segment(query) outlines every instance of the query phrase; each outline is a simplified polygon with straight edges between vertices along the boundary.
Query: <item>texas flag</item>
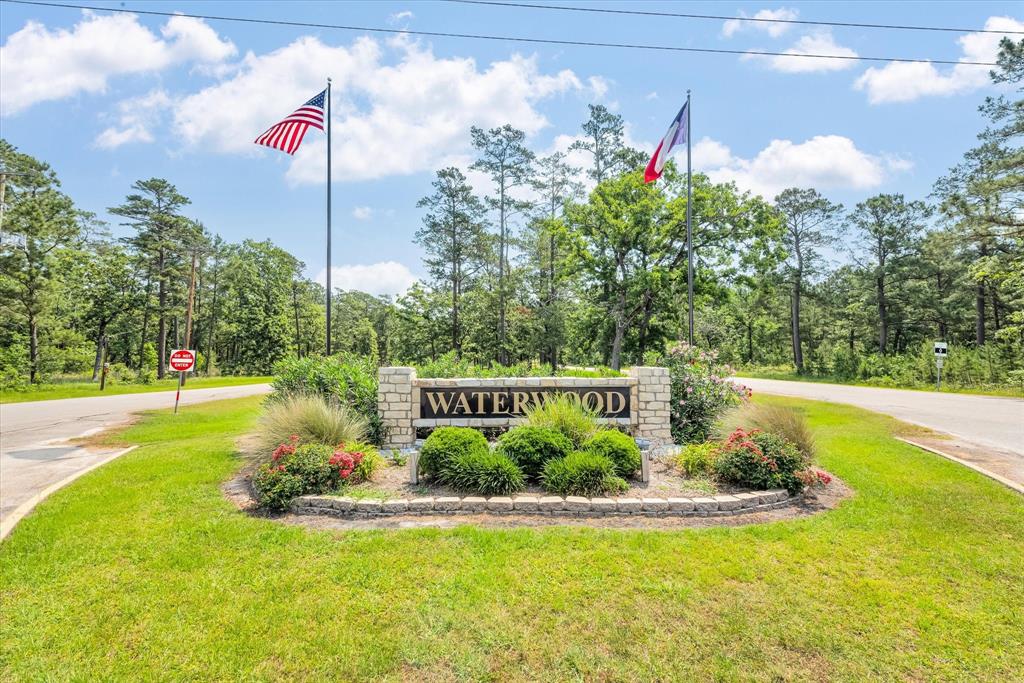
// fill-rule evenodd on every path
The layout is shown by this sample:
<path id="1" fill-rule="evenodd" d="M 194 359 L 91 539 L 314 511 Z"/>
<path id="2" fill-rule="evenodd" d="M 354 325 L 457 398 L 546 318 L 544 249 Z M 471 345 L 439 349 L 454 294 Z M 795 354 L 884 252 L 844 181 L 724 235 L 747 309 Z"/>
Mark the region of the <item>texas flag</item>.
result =
<path id="1" fill-rule="evenodd" d="M 655 151 L 645 170 L 645 183 L 651 182 L 660 178 L 666 162 L 673 148 L 677 145 L 687 141 L 689 132 L 688 127 L 687 104 L 684 105 L 672 122 L 668 130 Z"/>

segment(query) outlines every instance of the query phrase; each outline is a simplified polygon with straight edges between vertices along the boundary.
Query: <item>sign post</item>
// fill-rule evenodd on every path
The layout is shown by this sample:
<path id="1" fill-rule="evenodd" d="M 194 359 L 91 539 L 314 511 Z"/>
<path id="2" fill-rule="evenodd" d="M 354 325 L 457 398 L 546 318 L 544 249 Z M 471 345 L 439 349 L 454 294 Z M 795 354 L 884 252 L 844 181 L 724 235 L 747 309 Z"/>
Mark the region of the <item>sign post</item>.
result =
<path id="1" fill-rule="evenodd" d="M 936 387 L 937 391 L 941 390 L 941 376 L 944 360 L 948 352 L 947 342 L 934 342 L 934 352 L 936 360 L 937 374 L 937 380 Z"/>
<path id="2" fill-rule="evenodd" d="M 196 354 L 195 350 L 178 349 L 172 350 L 169 361 L 170 370 L 179 372 L 178 384 L 175 401 L 174 413 L 177 414 L 180 397 L 180 391 L 185 373 L 193 370 L 196 362 Z"/>

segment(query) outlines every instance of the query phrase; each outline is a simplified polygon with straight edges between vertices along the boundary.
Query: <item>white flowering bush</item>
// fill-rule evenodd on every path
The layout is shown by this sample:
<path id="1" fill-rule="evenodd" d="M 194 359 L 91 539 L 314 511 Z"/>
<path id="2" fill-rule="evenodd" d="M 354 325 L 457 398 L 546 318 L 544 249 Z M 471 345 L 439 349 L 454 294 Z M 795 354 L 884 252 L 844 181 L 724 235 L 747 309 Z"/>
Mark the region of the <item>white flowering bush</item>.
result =
<path id="1" fill-rule="evenodd" d="M 671 348 L 660 364 L 669 369 L 671 380 L 671 428 L 673 439 L 677 444 L 698 443 L 707 440 L 712 433 L 714 425 L 726 410 L 749 398 L 752 390 L 727 379 L 734 372 L 730 366 L 719 361 L 717 350 L 705 351 L 681 342 Z"/>

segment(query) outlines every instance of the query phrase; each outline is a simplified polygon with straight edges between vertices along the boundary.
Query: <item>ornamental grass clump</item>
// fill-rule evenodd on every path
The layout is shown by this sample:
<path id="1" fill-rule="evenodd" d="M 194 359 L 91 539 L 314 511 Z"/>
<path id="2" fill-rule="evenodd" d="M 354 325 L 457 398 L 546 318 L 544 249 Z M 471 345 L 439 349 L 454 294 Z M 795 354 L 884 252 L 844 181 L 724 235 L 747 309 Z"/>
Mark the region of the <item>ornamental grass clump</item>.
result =
<path id="1" fill-rule="evenodd" d="M 297 436 L 298 442 L 305 444 L 319 444 L 334 446 L 343 443 L 364 441 L 366 433 L 366 421 L 344 405 L 331 402 L 319 396 L 307 395 L 295 395 L 269 404 L 258 424 L 259 439 L 264 451 L 270 451 L 279 444 L 288 442 L 292 435 Z"/>
<path id="2" fill-rule="evenodd" d="M 705 442 L 697 444 L 687 444 L 675 458 L 675 464 L 688 478 L 707 477 L 713 475 L 715 466 L 720 450 L 719 444 L 714 442 Z"/>
<path id="3" fill-rule="evenodd" d="M 524 418 L 526 424 L 535 427 L 549 428 L 560 432 L 570 439 L 574 447 L 578 448 L 600 429 L 596 421 L 599 416 L 596 410 L 583 404 L 577 394 L 563 393 L 550 396 L 538 404 L 527 408 Z"/>
<path id="4" fill-rule="evenodd" d="M 559 495 L 569 495 L 590 496 L 604 494 L 620 493 L 628 490 L 629 486 L 627 482 L 616 474 L 615 464 L 607 457 L 592 452 L 576 451 L 563 458 L 549 461 L 544 468 L 542 479 L 544 490 Z"/>
<path id="5" fill-rule="evenodd" d="M 526 476 L 532 480 L 539 480 L 545 464 L 550 460 L 565 457 L 573 450 L 573 443 L 563 434 L 553 428 L 524 425 L 515 427 L 501 436 L 498 442 L 497 451 L 518 465 Z"/>
<path id="6" fill-rule="evenodd" d="M 632 437 L 617 430 L 610 429 L 600 431 L 589 439 L 583 445 L 583 450 L 607 457 L 614 463 L 617 476 L 629 478 L 634 476 L 641 466 L 641 451 Z"/>
<path id="7" fill-rule="evenodd" d="M 741 426 L 777 435 L 794 445 L 802 455 L 805 463 L 809 463 L 814 459 L 816 452 L 814 436 L 802 412 L 791 407 L 758 403 L 747 403 L 729 412 L 723 420 L 719 432 L 723 438 Z"/>

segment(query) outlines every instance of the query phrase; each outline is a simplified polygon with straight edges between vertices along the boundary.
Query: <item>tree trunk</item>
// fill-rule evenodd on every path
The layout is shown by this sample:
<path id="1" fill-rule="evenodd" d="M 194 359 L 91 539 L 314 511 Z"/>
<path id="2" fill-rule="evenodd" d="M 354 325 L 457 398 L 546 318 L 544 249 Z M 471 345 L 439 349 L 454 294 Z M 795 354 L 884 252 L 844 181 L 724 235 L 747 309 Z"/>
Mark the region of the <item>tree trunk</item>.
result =
<path id="1" fill-rule="evenodd" d="M 746 323 L 747 341 L 747 363 L 753 363 L 753 325 L 752 320 L 748 319 Z"/>
<path id="2" fill-rule="evenodd" d="M 100 322 L 98 329 L 98 333 L 96 339 L 96 349 L 94 361 L 94 365 L 92 377 L 92 381 L 96 381 L 100 373 L 102 360 L 105 331 L 107 324 L 106 322 Z"/>
<path id="3" fill-rule="evenodd" d="M 626 326 L 625 315 L 625 295 L 620 292 L 614 313 L 614 322 L 615 328 L 610 359 L 610 367 L 615 370 L 619 370 L 621 366 L 621 354 L 624 338 Z"/>
<path id="4" fill-rule="evenodd" d="M 980 347 L 986 343 L 986 337 L 985 318 L 986 314 L 985 285 L 983 281 L 979 281 L 976 286 L 976 345 Z"/>
<path id="5" fill-rule="evenodd" d="M 993 326 L 994 332 L 998 332 L 1002 327 L 1002 322 L 1000 312 L 1000 302 L 995 287 L 990 286 L 989 289 L 991 296 L 993 316 Z"/>
<path id="6" fill-rule="evenodd" d="M 555 271 L 556 249 L 556 242 L 554 233 L 549 234 L 549 255 L 550 259 L 549 268 L 549 306 L 550 308 L 549 323 L 555 312 L 556 298 Z M 557 369 L 558 345 L 552 328 L 549 332 L 550 349 L 549 347 L 549 359 L 551 366 L 552 375 L 557 374 Z M 551 219 L 555 218 L 553 209 L 551 213 Z"/>
<path id="7" fill-rule="evenodd" d="M 152 274 L 147 271 L 147 282 L 145 290 L 145 298 L 144 303 L 143 318 L 139 348 L 139 354 L 138 371 L 142 373 L 144 362 L 144 349 L 148 332 L 149 317 L 150 309 L 150 300 L 152 280 Z"/>
<path id="8" fill-rule="evenodd" d="M 39 376 L 38 349 L 38 321 L 33 313 L 29 313 L 28 321 L 29 329 L 30 380 L 30 383 L 35 384 Z"/>
<path id="9" fill-rule="evenodd" d="M 299 312 L 297 298 L 297 283 L 293 282 L 292 292 L 293 296 L 293 308 L 294 316 L 295 334 L 296 354 L 298 358 L 302 358 L 300 329 Z"/>
<path id="10" fill-rule="evenodd" d="M 884 278 L 879 276 L 876 280 L 876 287 L 878 299 L 879 325 L 879 351 L 883 356 L 887 351 L 889 328 L 888 330 L 887 307 Z"/>
<path id="11" fill-rule="evenodd" d="M 799 277 L 795 278 L 791 300 L 791 337 L 794 365 L 797 373 L 803 373 L 804 369 L 802 350 L 802 342 L 800 330 L 801 281 Z"/>
<path id="12" fill-rule="evenodd" d="M 159 253 L 158 262 L 158 356 L 157 378 L 161 379 L 165 377 L 167 331 L 166 308 L 167 293 L 166 288 L 165 255 L 162 248 Z"/>

